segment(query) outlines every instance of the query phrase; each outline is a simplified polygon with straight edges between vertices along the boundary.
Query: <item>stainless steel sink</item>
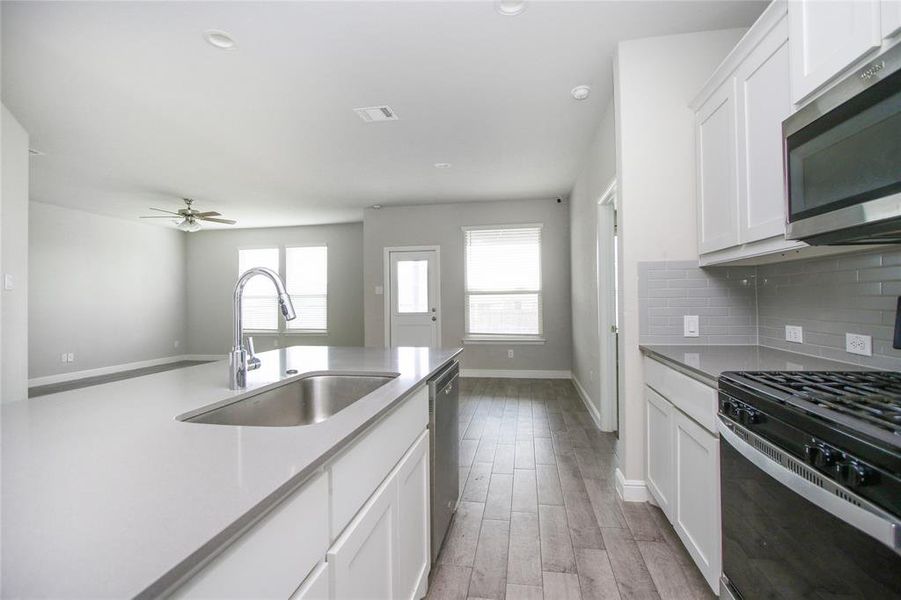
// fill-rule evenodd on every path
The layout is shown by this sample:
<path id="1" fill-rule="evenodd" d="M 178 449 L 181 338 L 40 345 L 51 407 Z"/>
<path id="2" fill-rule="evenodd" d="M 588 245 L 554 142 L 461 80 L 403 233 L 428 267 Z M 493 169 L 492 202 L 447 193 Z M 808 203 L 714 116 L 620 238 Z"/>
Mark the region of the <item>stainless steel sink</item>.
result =
<path id="1" fill-rule="evenodd" d="M 306 425 L 320 422 L 325 420 L 397 377 L 396 373 L 384 374 L 367 374 L 313 375 L 249 397 L 243 398 L 232 403 L 195 414 L 187 413 L 178 419 L 186 422 L 225 425 L 282 427 Z"/>

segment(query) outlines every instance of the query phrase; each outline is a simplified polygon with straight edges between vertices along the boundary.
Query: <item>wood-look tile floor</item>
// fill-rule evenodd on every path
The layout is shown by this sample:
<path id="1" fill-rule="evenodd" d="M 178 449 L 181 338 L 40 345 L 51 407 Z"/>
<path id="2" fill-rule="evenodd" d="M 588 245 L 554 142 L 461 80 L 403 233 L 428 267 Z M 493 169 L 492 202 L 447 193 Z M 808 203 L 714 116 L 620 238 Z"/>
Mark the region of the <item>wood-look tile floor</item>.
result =
<path id="1" fill-rule="evenodd" d="M 660 509 L 645 503 L 621 503 L 614 489 L 614 434 L 599 432 L 569 380 L 461 379 L 460 414 L 460 466 L 461 502 L 430 580 L 429 600 L 477 599 L 547 600 L 639 598 L 646 599 L 704 599 L 715 598 Z"/>

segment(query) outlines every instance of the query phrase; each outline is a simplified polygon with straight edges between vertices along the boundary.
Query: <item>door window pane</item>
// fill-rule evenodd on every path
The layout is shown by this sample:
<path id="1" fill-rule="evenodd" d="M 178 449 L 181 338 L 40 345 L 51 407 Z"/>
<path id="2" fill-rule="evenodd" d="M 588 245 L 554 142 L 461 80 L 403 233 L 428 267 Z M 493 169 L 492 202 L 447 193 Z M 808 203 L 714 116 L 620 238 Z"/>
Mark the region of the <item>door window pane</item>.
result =
<path id="1" fill-rule="evenodd" d="M 413 313 L 425 313 L 429 311 L 428 300 L 428 260 L 399 260 L 396 264 L 397 298 L 397 310 L 398 314 Z"/>

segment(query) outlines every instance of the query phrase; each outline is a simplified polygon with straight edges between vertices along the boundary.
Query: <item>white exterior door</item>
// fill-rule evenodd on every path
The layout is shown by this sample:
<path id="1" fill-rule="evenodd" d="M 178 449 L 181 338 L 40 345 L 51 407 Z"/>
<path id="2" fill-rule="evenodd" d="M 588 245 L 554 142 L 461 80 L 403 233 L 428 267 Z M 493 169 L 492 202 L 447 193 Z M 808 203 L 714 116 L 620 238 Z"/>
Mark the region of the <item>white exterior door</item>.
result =
<path id="1" fill-rule="evenodd" d="M 428 250 L 392 250 L 388 252 L 389 278 L 387 283 L 389 308 L 388 313 L 389 321 L 387 345 L 391 347 L 405 346 L 426 347 L 437 347 L 440 343 L 440 329 L 438 267 L 438 251 L 434 249 Z"/>

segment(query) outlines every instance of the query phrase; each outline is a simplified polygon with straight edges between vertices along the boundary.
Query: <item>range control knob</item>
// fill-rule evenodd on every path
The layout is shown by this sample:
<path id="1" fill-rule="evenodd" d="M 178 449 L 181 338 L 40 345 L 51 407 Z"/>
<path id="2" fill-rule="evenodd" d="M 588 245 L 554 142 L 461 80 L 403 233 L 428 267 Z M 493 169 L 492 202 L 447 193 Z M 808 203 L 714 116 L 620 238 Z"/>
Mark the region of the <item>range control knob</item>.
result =
<path id="1" fill-rule="evenodd" d="M 827 447 L 821 444 L 811 444 L 806 445 L 804 449 L 806 461 L 810 464 L 820 469 L 824 469 L 835 463 L 836 455 L 834 451 Z"/>
<path id="2" fill-rule="evenodd" d="M 855 461 L 851 461 L 835 465 L 835 471 L 836 477 L 840 483 L 850 488 L 856 488 L 865 486 L 872 482 L 875 474 L 871 469 Z"/>
<path id="3" fill-rule="evenodd" d="M 740 411 L 739 415 L 739 419 L 742 424 L 746 426 L 751 425 L 757 424 L 761 422 L 761 417 L 760 412 L 750 408 L 745 408 Z"/>

